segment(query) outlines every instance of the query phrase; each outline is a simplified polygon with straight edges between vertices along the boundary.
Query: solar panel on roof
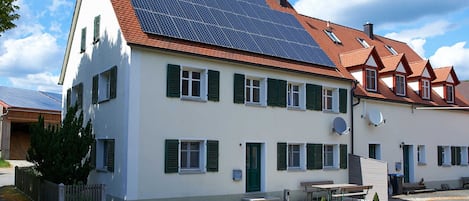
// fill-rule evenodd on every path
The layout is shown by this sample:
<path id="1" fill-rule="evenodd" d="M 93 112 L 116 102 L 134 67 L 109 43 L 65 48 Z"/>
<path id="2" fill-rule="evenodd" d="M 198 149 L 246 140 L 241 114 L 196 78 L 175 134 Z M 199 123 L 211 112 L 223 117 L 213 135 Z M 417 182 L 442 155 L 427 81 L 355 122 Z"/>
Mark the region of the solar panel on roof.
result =
<path id="1" fill-rule="evenodd" d="M 148 0 L 131 0 L 142 29 L 145 33 L 159 35 L 224 47 L 282 58 L 326 66 L 335 67 L 332 62 L 296 19 L 293 15 L 270 9 L 264 0 L 160 0 L 156 1 Z"/>

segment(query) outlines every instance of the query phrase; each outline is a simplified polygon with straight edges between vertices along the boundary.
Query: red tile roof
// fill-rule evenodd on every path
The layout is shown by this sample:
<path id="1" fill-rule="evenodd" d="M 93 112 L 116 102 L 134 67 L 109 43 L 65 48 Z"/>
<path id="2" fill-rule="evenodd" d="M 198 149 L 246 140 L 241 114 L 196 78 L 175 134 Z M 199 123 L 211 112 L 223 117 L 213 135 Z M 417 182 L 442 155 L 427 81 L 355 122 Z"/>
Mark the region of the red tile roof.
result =
<path id="1" fill-rule="evenodd" d="M 148 34 L 144 33 L 141 28 L 134 10 L 131 4 L 130 0 L 111 0 L 112 4 L 125 39 L 129 45 L 146 47 L 160 49 L 166 51 L 171 51 L 200 56 L 250 64 L 277 69 L 308 73 L 329 77 L 342 79 L 353 80 L 353 78 L 344 68 L 338 68 L 338 69 L 300 62 L 284 59 L 248 52 L 211 45 L 181 40 L 167 37 Z M 296 13 L 294 10 L 286 8 L 279 8 L 280 4 L 276 9 L 289 12 L 290 13 Z"/>
<path id="2" fill-rule="evenodd" d="M 417 61 L 409 63 L 409 64 L 413 71 L 413 74 L 409 76 L 409 79 L 417 78 L 422 77 L 425 69 L 426 69 L 430 76 L 430 80 L 432 80 L 436 79 L 436 76 L 433 69 L 430 64 L 429 60 L 419 60 L 421 61 Z"/>
<path id="3" fill-rule="evenodd" d="M 371 54 L 374 49 L 374 47 L 370 47 L 372 48 L 365 48 L 354 50 L 340 54 L 340 60 L 342 65 L 347 68 L 348 67 L 352 67 L 360 65 L 364 65 L 368 60 L 371 55 Z"/>
<path id="4" fill-rule="evenodd" d="M 436 77 L 436 79 L 431 83 L 433 83 L 437 84 L 446 82 L 450 76 L 451 76 L 454 85 L 458 85 L 460 83 L 458 79 L 452 66 L 448 66 L 448 67 L 435 68 L 434 70 Z"/>

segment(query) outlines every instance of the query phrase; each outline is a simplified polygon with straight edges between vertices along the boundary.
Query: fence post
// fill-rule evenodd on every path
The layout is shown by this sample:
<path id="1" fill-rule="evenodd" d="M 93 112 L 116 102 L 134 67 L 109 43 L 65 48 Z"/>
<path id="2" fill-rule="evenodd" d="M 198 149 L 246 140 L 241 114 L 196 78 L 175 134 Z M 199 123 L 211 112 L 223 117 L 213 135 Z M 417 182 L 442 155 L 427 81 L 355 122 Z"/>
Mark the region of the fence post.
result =
<path id="1" fill-rule="evenodd" d="M 106 185 L 105 184 L 101 184 L 101 201 L 105 201 L 106 199 L 106 192 L 105 194 Z"/>
<path id="2" fill-rule="evenodd" d="M 15 179 L 14 184 L 18 189 L 18 183 L 19 177 L 18 173 L 19 174 L 18 170 L 18 166 L 15 166 Z"/>
<path id="3" fill-rule="evenodd" d="M 58 185 L 59 190 L 58 191 L 58 201 L 64 201 L 65 199 L 65 185 L 62 183 Z"/>

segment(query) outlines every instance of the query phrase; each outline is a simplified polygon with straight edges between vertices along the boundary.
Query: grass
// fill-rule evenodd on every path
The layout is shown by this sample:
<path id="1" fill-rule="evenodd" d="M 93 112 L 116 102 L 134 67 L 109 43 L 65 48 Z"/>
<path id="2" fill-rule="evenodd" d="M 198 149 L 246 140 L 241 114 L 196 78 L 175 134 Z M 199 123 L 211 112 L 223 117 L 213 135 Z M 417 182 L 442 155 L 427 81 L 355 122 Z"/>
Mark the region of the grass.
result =
<path id="1" fill-rule="evenodd" d="M 20 191 L 15 187 L 13 186 L 4 186 L 0 187 L 0 200 L 9 201 L 32 201 L 27 197 Z"/>
<path id="2" fill-rule="evenodd" d="M 5 159 L 0 158 L 0 168 L 7 168 L 11 166 L 9 162 L 4 160 Z"/>

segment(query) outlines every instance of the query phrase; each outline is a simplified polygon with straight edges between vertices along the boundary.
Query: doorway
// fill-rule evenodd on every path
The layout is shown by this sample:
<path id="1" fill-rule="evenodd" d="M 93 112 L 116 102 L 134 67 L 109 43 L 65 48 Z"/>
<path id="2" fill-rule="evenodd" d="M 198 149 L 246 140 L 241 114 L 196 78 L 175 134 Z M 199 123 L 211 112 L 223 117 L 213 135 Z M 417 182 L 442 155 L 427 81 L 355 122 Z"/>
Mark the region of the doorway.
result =
<path id="1" fill-rule="evenodd" d="M 247 143 L 246 146 L 246 192 L 257 192 L 261 191 L 261 144 L 259 143 Z"/>

